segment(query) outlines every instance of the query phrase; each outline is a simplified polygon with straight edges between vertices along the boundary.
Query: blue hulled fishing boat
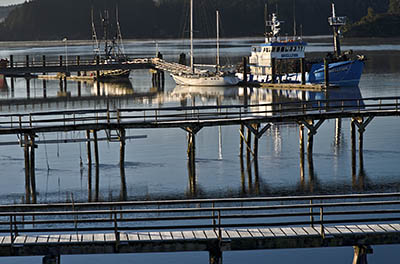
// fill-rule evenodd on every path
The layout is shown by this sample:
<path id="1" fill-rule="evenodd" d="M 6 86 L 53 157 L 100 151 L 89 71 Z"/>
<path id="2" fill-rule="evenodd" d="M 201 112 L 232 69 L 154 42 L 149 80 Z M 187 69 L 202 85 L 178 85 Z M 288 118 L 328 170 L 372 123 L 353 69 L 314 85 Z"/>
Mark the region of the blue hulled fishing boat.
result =
<path id="1" fill-rule="evenodd" d="M 269 33 L 266 33 L 265 43 L 253 46 L 249 60 L 250 74 L 247 75 L 247 81 L 255 83 L 296 83 L 323 84 L 325 80 L 324 64 L 322 58 L 319 62 L 305 63 L 305 51 L 307 43 L 303 41 L 301 37 L 296 36 L 292 37 L 280 37 L 280 26 L 283 21 L 279 21 L 276 14 L 272 14 L 272 19 L 266 22 L 267 27 L 271 29 Z M 340 27 L 346 24 L 346 17 L 337 17 L 334 4 L 332 4 L 332 17 L 329 18 L 329 24 L 333 27 L 334 45 L 334 53 L 329 53 L 325 59 L 328 61 L 329 75 L 329 81 L 331 85 L 342 86 L 358 86 L 364 67 L 364 56 L 358 56 L 354 59 L 350 59 L 351 52 L 342 53 L 340 45 Z M 236 75 L 242 80 L 245 78 L 241 72 Z"/>

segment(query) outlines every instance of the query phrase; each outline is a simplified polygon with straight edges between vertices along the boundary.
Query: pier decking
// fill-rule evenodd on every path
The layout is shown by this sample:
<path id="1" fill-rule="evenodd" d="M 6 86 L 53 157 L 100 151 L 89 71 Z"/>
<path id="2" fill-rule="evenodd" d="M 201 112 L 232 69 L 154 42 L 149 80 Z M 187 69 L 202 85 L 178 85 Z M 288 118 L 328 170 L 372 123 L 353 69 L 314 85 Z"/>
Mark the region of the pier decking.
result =
<path id="1" fill-rule="evenodd" d="M 210 255 L 210 263 L 221 263 L 223 251 L 331 247 L 344 247 L 351 246 L 355 248 L 355 261 L 366 258 L 366 254 L 372 253 L 371 245 L 400 244 L 400 226 L 399 193 L 383 194 L 314 196 L 295 197 L 215 199 L 91 203 L 77 203 L 0 206 L 0 256 L 44 256 L 59 260 L 61 255 L 175 252 L 192 251 L 208 251 Z"/>

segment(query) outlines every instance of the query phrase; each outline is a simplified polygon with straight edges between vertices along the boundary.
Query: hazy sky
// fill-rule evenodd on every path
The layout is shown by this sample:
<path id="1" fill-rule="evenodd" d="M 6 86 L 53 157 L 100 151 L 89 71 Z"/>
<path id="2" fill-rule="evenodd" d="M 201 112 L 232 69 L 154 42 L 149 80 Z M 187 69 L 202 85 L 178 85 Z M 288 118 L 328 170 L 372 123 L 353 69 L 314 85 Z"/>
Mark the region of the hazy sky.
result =
<path id="1" fill-rule="evenodd" d="M 0 0 L 0 6 L 4 6 L 13 4 L 17 4 L 25 2 L 25 0 Z"/>

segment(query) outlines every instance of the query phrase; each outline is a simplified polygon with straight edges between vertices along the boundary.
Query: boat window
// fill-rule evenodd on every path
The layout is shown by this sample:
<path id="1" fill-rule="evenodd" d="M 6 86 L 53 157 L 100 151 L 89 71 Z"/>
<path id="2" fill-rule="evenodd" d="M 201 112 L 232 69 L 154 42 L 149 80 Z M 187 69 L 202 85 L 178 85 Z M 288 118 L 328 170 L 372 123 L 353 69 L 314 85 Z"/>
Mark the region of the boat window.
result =
<path id="1" fill-rule="evenodd" d="M 295 46 L 293 50 L 293 51 L 297 51 L 297 46 Z"/>
<path id="2" fill-rule="evenodd" d="M 275 47 L 272 47 L 272 52 L 275 52 Z"/>

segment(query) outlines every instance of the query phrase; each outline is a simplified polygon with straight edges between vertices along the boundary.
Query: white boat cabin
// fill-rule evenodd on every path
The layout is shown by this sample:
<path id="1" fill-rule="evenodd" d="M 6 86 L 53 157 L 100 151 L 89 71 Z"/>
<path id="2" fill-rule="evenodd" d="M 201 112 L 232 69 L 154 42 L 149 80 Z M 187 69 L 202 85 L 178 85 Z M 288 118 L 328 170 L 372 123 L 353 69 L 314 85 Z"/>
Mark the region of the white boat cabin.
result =
<path id="1" fill-rule="evenodd" d="M 298 59 L 305 58 L 305 51 L 306 43 L 298 40 L 287 40 L 283 41 L 270 42 L 256 46 L 253 45 L 251 55 L 249 60 L 250 68 L 252 74 L 261 75 L 272 74 L 272 59 L 277 59 L 281 60 L 290 59 Z"/>
<path id="2" fill-rule="evenodd" d="M 258 75 L 272 75 L 272 59 L 279 60 L 300 59 L 305 57 L 305 47 L 308 45 L 299 37 L 279 37 L 280 30 L 280 26 L 282 22 L 278 20 L 276 14 L 272 14 L 272 20 L 265 23 L 271 28 L 271 32 L 266 34 L 267 36 L 264 44 L 257 45 L 252 47 L 251 55 L 249 59 L 251 74 Z"/>

